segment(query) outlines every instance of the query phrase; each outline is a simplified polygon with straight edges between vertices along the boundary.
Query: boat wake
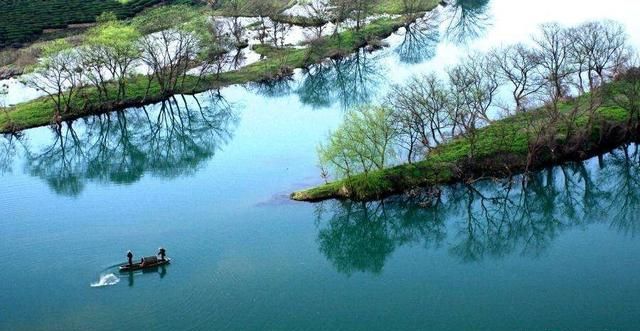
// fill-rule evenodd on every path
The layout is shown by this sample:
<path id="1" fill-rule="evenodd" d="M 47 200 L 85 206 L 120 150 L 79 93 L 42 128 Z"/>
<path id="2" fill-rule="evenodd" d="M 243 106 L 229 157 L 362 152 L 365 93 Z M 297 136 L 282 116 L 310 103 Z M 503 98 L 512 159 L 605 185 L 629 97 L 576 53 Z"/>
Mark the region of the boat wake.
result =
<path id="1" fill-rule="evenodd" d="M 101 275 L 99 280 L 96 282 L 90 284 L 90 286 L 95 288 L 100 287 L 111 286 L 117 284 L 120 280 L 121 279 L 114 274 L 112 273 L 109 274 Z"/>

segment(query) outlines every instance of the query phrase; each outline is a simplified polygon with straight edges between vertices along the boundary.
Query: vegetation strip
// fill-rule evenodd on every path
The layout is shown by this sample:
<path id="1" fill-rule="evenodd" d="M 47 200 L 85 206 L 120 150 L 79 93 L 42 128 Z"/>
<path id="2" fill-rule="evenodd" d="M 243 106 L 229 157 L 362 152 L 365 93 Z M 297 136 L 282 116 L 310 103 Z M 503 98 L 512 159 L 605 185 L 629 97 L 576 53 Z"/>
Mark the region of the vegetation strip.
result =
<path id="1" fill-rule="evenodd" d="M 532 135 L 528 130 L 531 120 L 538 116 L 545 116 L 541 110 L 499 121 L 479 130 L 477 137 L 477 154 L 469 159 L 470 140 L 463 137 L 437 147 L 426 160 L 410 164 L 405 164 L 382 170 L 356 175 L 350 178 L 330 183 L 306 190 L 296 192 L 291 195 L 292 200 L 314 202 L 332 199 L 363 201 L 371 201 L 421 188 L 437 190 L 437 186 L 459 182 L 471 182 L 482 178 L 506 177 L 552 165 L 573 161 L 581 161 L 612 150 L 626 142 L 639 141 L 638 120 L 634 120 L 632 126 L 627 125 L 631 114 L 622 108 L 611 106 L 598 109 L 597 124 L 592 127 L 591 133 L 580 140 L 566 140 L 566 132 L 560 125 L 550 131 L 558 131 L 551 140 L 532 145 L 530 141 Z M 555 147 L 552 151 L 548 149 L 552 142 Z M 586 123 L 583 117 L 577 123 Z M 534 150 L 538 151 L 533 156 L 529 153 Z"/>
<path id="2" fill-rule="evenodd" d="M 0 132 L 8 133 L 74 119 L 84 116 L 149 104 L 164 100 L 175 94 L 193 94 L 234 84 L 281 79 L 292 74 L 293 69 L 306 67 L 330 57 L 346 56 L 368 44 L 388 36 L 401 27 L 416 19 L 416 14 L 394 18 L 380 18 L 360 27 L 314 40 L 305 48 L 280 47 L 263 44 L 255 46 L 254 50 L 266 58 L 235 71 L 203 74 L 198 77 L 186 75 L 186 71 L 196 65 L 196 61 L 189 63 L 179 62 L 161 67 L 160 63 L 147 63 L 163 74 L 145 75 L 136 75 L 130 78 L 124 73 L 119 74 L 115 72 L 113 81 L 94 77 L 95 82 L 94 86 L 84 86 L 71 91 L 58 91 L 42 98 L 8 108 L 0 108 L 4 114 L 0 114 Z M 167 31 L 172 27 L 163 25 L 166 21 L 163 17 L 173 16 L 177 22 L 181 19 L 193 26 L 193 20 L 200 23 L 201 30 L 204 17 L 189 14 L 191 10 L 178 6 L 158 8 L 156 12 L 139 19 L 140 30 L 144 34 L 156 31 Z M 203 51 L 204 60 L 200 63 L 207 63 L 208 68 L 215 67 L 220 55 L 220 41 L 216 40 L 207 44 L 209 48 Z M 110 23 L 107 16 L 105 26 L 96 28 L 107 30 L 106 34 L 121 36 L 124 31 L 135 39 L 135 33 L 122 23 Z M 51 47 L 52 59 L 60 54 L 71 58 L 78 55 L 71 51 L 65 51 L 65 46 L 54 43 Z M 97 46 L 108 45 L 108 49 L 124 48 L 122 39 L 115 44 L 108 38 L 100 37 L 105 31 L 98 31 L 96 40 L 106 40 Z M 153 54 L 154 41 L 147 37 L 148 52 Z M 63 65 L 60 67 L 70 72 L 69 76 L 76 74 Z M 109 92 L 110 89 L 118 89 L 117 93 Z M 206 38 L 217 38 L 214 33 Z"/>

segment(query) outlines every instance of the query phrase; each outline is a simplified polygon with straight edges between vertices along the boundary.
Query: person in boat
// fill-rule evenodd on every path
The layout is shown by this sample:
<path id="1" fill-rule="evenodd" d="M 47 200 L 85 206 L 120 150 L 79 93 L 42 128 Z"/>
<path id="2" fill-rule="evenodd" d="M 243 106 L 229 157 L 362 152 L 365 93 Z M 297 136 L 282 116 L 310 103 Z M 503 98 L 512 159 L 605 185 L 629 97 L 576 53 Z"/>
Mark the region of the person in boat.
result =
<path id="1" fill-rule="evenodd" d="M 127 253 L 128 263 L 129 266 L 132 266 L 133 262 L 132 264 L 133 255 L 131 250 L 130 249 Z"/>
<path id="2" fill-rule="evenodd" d="M 161 261 L 165 261 L 166 252 L 164 248 L 162 247 L 160 247 L 157 255 L 159 256 Z"/>

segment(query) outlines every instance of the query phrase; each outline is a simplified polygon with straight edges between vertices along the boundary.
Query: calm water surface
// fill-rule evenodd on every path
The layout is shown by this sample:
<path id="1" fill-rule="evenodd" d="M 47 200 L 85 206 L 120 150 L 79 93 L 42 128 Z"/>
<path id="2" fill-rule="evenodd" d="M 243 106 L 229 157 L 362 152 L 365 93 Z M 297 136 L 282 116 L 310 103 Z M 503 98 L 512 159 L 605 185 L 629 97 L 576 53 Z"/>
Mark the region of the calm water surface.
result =
<path id="1" fill-rule="evenodd" d="M 446 187 L 440 200 L 428 202 L 421 196 L 396 198 L 374 203 L 325 202 L 320 204 L 292 203 L 286 197 L 292 191 L 319 183 L 314 146 L 340 123 L 345 108 L 364 102 L 380 100 L 391 82 L 402 82 L 415 73 L 441 70 L 467 51 L 527 39 L 539 23 L 555 19 L 571 25 L 592 18 L 611 18 L 625 22 L 635 44 L 640 46 L 640 4 L 623 0 L 601 1 L 463 1 L 443 12 L 441 29 L 391 36 L 389 49 L 315 67 L 287 82 L 231 87 L 221 91 L 176 98 L 167 103 L 77 121 L 56 133 L 49 128 L 30 129 L 20 140 L 0 138 L 0 330 L 110 330 L 126 328 L 145 330 L 277 329 L 313 329 L 554 330 L 640 330 L 640 155 L 633 145 L 600 158 L 539 172 L 523 187 L 520 181 Z M 118 275 L 115 267 L 129 248 L 137 255 L 152 254 L 161 244 L 174 260 L 170 266 L 144 273 Z"/>

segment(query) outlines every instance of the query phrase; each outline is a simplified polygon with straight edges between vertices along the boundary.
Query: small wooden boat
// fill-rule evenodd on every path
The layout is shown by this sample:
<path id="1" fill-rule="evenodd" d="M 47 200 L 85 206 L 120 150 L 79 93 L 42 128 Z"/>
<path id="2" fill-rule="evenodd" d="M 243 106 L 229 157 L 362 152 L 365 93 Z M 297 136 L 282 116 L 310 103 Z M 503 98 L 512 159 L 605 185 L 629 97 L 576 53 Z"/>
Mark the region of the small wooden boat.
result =
<path id="1" fill-rule="evenodd" d="M 167 258 L 163 260 L 158 259 L 156 256 L 146 257 L 142 258 L 142 261 L 138 263 L 134 263 L 130 265 L 128 264 L 124 264 L 119 267 L 119 272 L 127 272 L 152 268 L 155 268 L 159 266 L 165 265 L 170 263 L 171 259 Z"/>

